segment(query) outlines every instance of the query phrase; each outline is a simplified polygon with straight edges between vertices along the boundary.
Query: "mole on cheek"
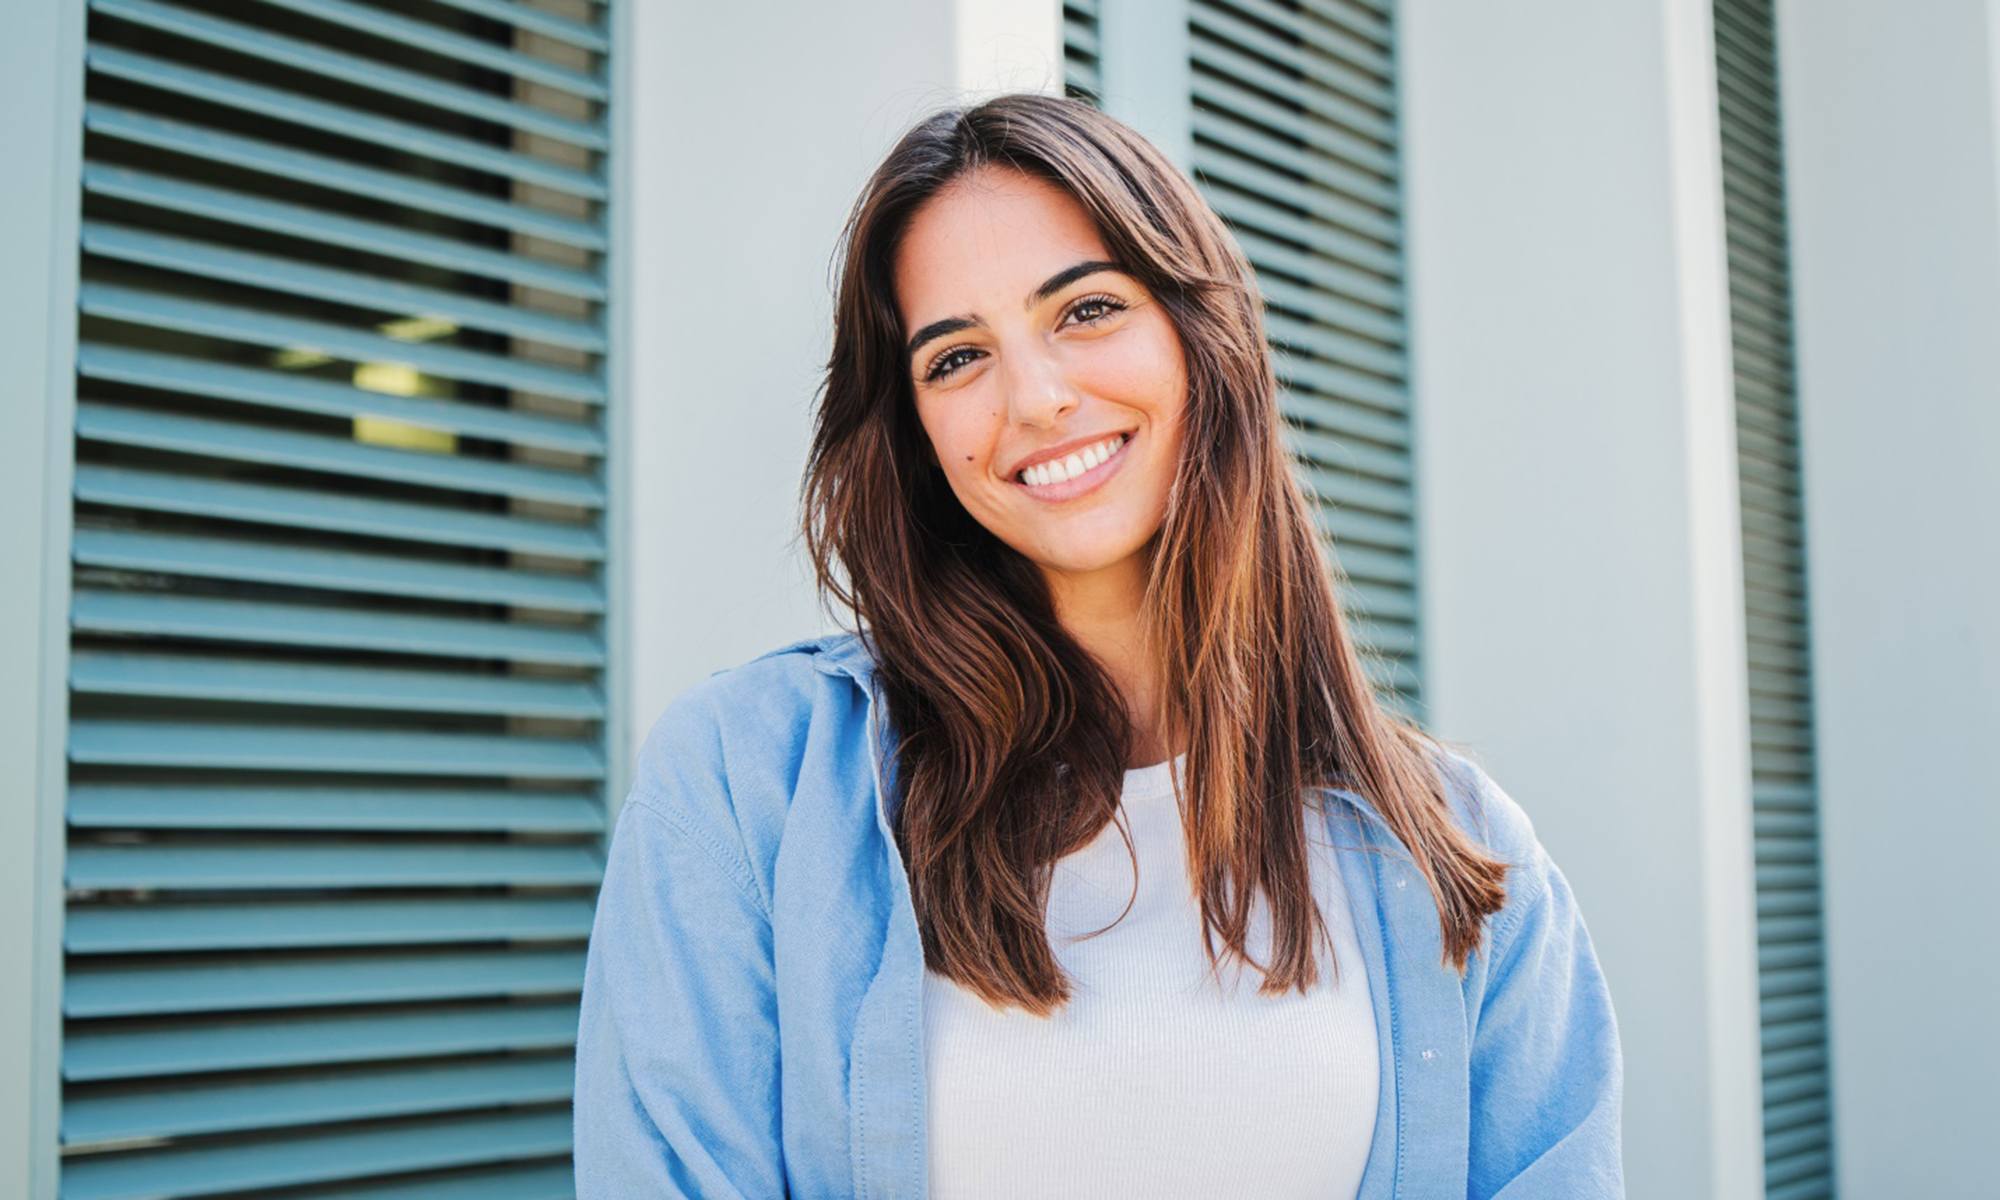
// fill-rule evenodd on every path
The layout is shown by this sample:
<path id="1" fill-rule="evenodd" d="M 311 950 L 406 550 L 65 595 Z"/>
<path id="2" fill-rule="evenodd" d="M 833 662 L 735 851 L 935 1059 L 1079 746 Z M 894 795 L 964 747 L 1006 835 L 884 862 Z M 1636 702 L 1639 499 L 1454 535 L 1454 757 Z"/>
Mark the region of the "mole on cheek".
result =
<path id="1" fill-rule="evenodd" d="M 973 461 L 973 456 L 969 454 L 965 456 L 967 462 Z"/>

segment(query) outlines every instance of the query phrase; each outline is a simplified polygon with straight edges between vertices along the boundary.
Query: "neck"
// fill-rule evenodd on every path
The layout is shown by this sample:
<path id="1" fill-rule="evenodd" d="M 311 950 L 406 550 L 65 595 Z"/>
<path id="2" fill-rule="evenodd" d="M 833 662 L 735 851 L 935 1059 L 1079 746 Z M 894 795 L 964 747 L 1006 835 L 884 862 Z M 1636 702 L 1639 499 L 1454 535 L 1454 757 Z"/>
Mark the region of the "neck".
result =
<path id="1" fill-rule="evenodd" d="M 1169 749 L 1163 726 L 1162 682 L 1148 648 L 1143 599 L 1147 565 L 1142 555 L 1134 555 L 1116 564 L 1088 573 L 1069 573 L 1045 568 L 1058 620 L 1070 636 L 1104 668 L 1121 695 L 1133 723 L 1134 739 L 1128 768 L 1150 765 L 1169 759 L 1179 748 Z"/>

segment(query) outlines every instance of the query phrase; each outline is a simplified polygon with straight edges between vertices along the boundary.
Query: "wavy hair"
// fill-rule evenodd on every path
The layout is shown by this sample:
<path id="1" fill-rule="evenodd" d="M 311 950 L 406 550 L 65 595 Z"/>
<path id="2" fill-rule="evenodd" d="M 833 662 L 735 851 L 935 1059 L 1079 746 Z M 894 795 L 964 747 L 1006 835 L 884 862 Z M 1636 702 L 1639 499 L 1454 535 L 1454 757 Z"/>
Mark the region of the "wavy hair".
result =
<path id="1" fill-rule="evenodd" d="M 1261 295 L 1241 248 L 1185 175 L 1138 133 L 1080 100 L 1015 92 L 932 114 L 906 131 L 866 183 L 840 234 L 833 337 L 800 498 L 803 533 L 823 604 L 834 598 L 866 626 L 897 741 L 891 756 L 900 797 L 893 820 L 929 967 L 989 1001 L 1045 1015 L 1070 998 L 1070 985 L 1047 940 L 1046 905 L 1053 862 L 1092 840 L 1116 815 L 1134 727 L 1111 677 L 1061 626 L 1039 568 L 971 518 L 928 453 L 905 363 L 891 264 L 915 211 L 953 180 L 980 165 L 1012 168 L 1060 186 L 1090 214 L 1106 246 L 1167 310 L 1185 350 L 1188 377 L 1183 446 L 1163 524 L 1150 545 L 1143 622 L 1163 696 L 1167 744 L 1187 746 L 1186 780 L 1176 780 L 1211 969 L 1219 966 L 1216 938 L 1242 962 L 1255 896 L 1269 898 L 1271 944 L 1261 994 L 1306 989 L 1317 981 L 1314 941 L 1331 941 L 1310 889 L 1306 814 L 1323 810 L 1315 788 L 1350 788 L 1372 801 L 1428 883 L 1440 914 L 1444 962 L 1463 975 L 1487 916 L 1503 905 L 1506 863 L 1488 855 L 1453 821 L 1434 751 L 1444 745 L 1381 704 L 1368 682 L 1336 599 L 1345 578 L 1325 550 L 1285 449 Z"/>

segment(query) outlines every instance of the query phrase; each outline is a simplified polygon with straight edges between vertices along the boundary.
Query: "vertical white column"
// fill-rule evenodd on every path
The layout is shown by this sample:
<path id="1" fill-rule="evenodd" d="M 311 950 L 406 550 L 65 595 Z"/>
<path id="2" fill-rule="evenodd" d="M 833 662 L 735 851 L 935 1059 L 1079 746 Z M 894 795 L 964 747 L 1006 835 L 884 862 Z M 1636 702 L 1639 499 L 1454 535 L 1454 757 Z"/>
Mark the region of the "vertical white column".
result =
<path id="1" fill-rule="evenodd" d="M 1527 21 L 1514 6 L 1403 0 L 1400 43 L 1426 690 L 1434 729 L 1469 748 L 1534 818 L 1538 833 L 1575 888 L 1611 984 L 1626 1057 L 1625 1153 L 1633 1198 L 1762 1196 L 1757 994 L 1744 624 L 1715 77 L 1707 5 L 1689 0 L 1550 0 Z"/>
<path id="2" fill-rule="evenodd" d="M 1779 58 L 1789 195 L 1817 738 L 1838 1184 L 1845 1195 L 1980 1196 L 1994 1189 L 1990 1141 L 2000 1049 L 1992 1027 L 2000 985 L 1993 921 L 1994 854 L 2000 838 L 2000 544 L 2000 28 L 2000 7 L 1986 0 L 1906 4 L 1885 0 L 1779 0 Z"/>
<path id="3" fill-rule="evenodd" d="M 0 561 L 0 754 L 9 767 L 0 795 L 0 1195 L 49 1200 L 56 1196 L 60 1081 L 64 824 L 66 768 L 69 566 L 84 25 L 82 4 L 36 4 L 9 14 L 8 36 L 0 45 L 0 102 L 9 116 L 0 126 L 0 160 L 9 165 L 0 188 L 0 352 L 10 367 L 7 400 L 0 410 Z"/>
<path id="4" fill-rule="evenodd" d="M 907 125 L 928 110 L 1010 89 L 1061 92 L 1060 6 L 1053 0 L 870 0 L 836 5 L 793 0 L 777 6 L 672 2 L 627 5 L 628 90 L 618 110 L 628 157 L 618 237 L 624 253 L 621 385 L 626 401 L 627 506 L 616 554 L 625 555 L 625 723 L 612 739 L 613 768 L 622 778 L 638 740 L 672 697 L 716 669 L 826 626 L 813 602 L 808 568 L 793 541 L 812 407 L 830 345 L 834 242 L 865 177 Z"/>
<path id="5" fill-rule="evenodd" d="M 1102 107 L 1159 147 L 1184 173 L 1193 174 L 1193 153 L 1191 40 L 1187 0 L 1099 0 L 1098 33 Z"/>
<path id="6" fill-rule="evenodd" d="M 951 0 L 954 52 L 951 79 L 961 99 L 970 102 L 1004 91 L 1029 91 L 1061 95 L 1063 70 L 1061 0 Z"/>

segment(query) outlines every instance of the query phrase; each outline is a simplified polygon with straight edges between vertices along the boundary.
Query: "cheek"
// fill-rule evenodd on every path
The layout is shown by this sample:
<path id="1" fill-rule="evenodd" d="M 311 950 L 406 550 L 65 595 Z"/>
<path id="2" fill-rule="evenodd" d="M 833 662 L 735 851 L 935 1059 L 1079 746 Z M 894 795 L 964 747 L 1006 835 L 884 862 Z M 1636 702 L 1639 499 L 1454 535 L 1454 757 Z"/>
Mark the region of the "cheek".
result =
<path id="1" fill-rule="evenodd" d="M 1099 393 L 1156 411 L 1178 409 L 1184 399 L 1185 377 L 1179 344 L 1171 329 L 1162 322 L 1151 322 L 1122 330 L 1123 336 L 1104 339 L 1098 352 L 1084 356 L 1079 371 Z"/>
<path id="2" fill-rule="evenodd" d="M 977 401 L 957 406 L 939 406 L 924 412 L 922 418 L 926 433 L 941 464 L 950 478 L 960 482 L 975 477 L 990 467 L 988 460 L 995 437 L 995 418 Z"/>

